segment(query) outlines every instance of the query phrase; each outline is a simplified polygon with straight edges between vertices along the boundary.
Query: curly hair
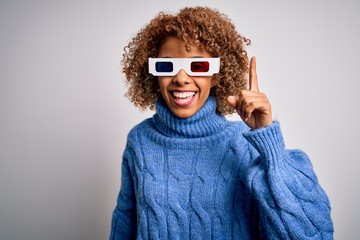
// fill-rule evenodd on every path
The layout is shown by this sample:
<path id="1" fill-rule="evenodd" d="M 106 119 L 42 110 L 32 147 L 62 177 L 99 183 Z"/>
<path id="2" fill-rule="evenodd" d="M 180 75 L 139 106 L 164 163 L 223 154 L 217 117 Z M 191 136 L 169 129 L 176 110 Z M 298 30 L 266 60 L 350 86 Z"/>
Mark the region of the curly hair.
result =
<path id="1" fill-rule="evenodd" d="M 207 51 L 212 57 L 220 57 L 220 73 L 213 75 L 215 83 L 211 90 L 210 95 L 215 97 L 217 104 L 217 112 L 223 115 L 232 114 L 235 110 L 227 102 L 227 97 L 231 95 L 238 95 L 239 91 L 247 87 L 247 82 L 248 62 L 247 53 L 244 49 L 245 45 L 250 45 L 250 40 L 244 37 L 237 32 L 234 25 L 230 19 L 225 15 L 216 10 L 205 7 L 197 7 L 191 8 L 187 7 L 180 10 L 177 15 L 168 14 L 161 12 L 142 29 L 137 34 L 128 44 L 124 49 L 123 60 L 122 58 L 123 70 L 129 87 L 126 95 L 135 106 L 143 110 L 148 109 L 154 109 L 156 100 L 160 94 L 158 82 L 155 77 L 148 73 L 148 57 L 158 57 L 158 52 L 163 42 L 170 36 L 178 38 L 185 42 L 186 50 L 191 52 L 191 45 Z"/>

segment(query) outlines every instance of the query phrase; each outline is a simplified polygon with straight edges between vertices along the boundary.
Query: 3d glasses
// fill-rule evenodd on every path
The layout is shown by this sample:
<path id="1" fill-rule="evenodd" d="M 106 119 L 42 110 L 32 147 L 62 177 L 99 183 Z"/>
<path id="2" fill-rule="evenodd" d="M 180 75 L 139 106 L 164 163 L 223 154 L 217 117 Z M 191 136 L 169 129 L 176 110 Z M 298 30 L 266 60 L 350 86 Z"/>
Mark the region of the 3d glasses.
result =
<path id="1" fill-rule="evenodd" d="M 148 58 L 149 73 L 155 76 L 175 76 L 182 68 L 186 73 L 191 76 L 211 76 L 214 74 L 219 72 L 220 66 L 220 58 Z"/>

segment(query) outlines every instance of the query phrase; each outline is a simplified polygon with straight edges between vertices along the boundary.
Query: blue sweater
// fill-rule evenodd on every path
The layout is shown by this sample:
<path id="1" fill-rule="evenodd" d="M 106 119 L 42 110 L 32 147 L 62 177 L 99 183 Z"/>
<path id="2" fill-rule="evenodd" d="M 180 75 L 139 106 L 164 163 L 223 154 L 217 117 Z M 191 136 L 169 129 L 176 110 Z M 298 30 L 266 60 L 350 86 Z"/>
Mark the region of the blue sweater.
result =
<path id="1" fill-rule="evenodd" d="M 251 131 L 243 122 L 232 122 L 215 113 L 216 101 L 210 96 L 204 106 L 192 117 L 185 119 L 175 117 L 161 98 L 157 102 L 155 115 L 136 126 L 130 132 L 123 156 L 121 186 L 116 208 L 113 213 L 110 239 L 196 239 L 333 239 L 333 226 L 331 221 L 329 200 L 319 184 L 308 157 L 300 150 L 286 150 L 278 122 L 264 128 Z"/>

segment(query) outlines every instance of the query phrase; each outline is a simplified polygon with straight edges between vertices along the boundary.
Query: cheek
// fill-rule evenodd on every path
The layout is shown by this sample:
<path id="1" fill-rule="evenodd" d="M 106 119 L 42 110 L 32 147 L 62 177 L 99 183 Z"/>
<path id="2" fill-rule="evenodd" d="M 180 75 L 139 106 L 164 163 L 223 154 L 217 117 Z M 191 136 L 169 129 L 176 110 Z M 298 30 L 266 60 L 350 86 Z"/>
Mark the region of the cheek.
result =
<path id="1" fill-rule="evenodd" d="M 215 82 L 212 77 L 211 77 L 204 79 L 204 78 L 200 80 L 200 79 L 197 81 L 198 85 L 198 87 L 202 89 L 202 91 L 210 91 L 210 90 L 214 85 Z"/>
<path id="2" fill-rule="evenodd" d="M 217 81 L 218 80 L 214 77 L 212 77 L 211 82 L 211 88 L 215 86 L 215 84 Z"/>
<path id="3" fill-rule="evenodd" d="M 164 95 L 164 94 L 166 91 L 169 84 L 169 80 L 168 82 L 167 78 L 163 77 L 158 77 L 158 87 L 161 93 Z"/>
<path id="4" fill-rule="evenodd" d="M 164 81 L 162 77 L 158 77 L 157 79 L 158 85 L 160 89 L 160 90 L 164 88 Z"/>

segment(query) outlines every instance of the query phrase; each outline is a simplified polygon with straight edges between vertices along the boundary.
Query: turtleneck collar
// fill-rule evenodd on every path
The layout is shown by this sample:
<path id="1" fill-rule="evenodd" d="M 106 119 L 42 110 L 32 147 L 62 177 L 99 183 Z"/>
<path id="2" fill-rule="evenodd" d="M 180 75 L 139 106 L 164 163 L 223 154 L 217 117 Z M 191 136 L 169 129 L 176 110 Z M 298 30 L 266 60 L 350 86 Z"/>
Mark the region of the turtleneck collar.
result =
<path id="1" fill-rule="evenodd" d="M 155 127 L 163 134 L 169 137 L 184 138 L 196 138 L 210 136 L 224 129 L 227 123 L 226 118 L 216 113 L 216 102 L 214 97 L 210 96 L 202 107 L 197 113 L 192 116 L 188 118 L 180 118 L 174 115 L 168 107 L 165 101 L 160 96 L 156 103 L 156 109 L 157 113 L 154 115 L 153 119 Z"/>

